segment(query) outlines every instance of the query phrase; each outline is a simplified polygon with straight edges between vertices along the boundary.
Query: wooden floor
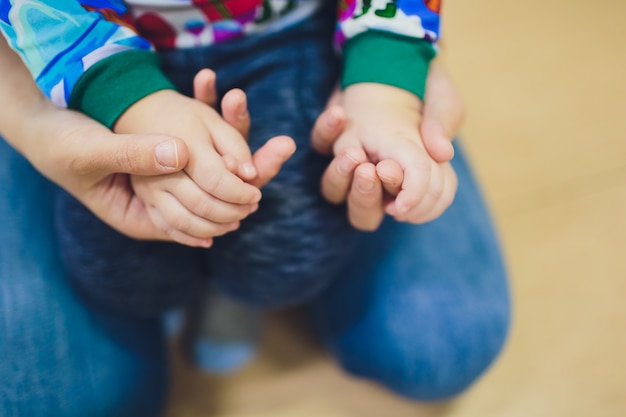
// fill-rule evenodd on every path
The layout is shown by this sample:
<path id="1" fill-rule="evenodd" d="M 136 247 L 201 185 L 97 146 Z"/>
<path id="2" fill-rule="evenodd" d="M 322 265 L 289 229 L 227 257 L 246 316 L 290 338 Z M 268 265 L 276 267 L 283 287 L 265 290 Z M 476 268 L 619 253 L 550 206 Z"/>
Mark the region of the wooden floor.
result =
<path id="1" fill-rule="evenodd" d="M 222 379 L 198 374 L 177 363 L 170 417 L 314 417 L 434 416 L 457 417 L 626 417 L 626 0 L 587 1 L 583 0 L 501 0 L 479 1 L 447 0 L 445 7 L 445 61 L 465 97 L 470 112 L 462 135 L 499 226 L 511 273 L 515 307 L 513 331 L 505 352 L 487 375 L 467 393 L 452 403 L 435 406 L 412 405 L 371 385 L 345 377 L 294 325 L 279 317 L 272 318 L 261 357 L 241 373 Z"/>

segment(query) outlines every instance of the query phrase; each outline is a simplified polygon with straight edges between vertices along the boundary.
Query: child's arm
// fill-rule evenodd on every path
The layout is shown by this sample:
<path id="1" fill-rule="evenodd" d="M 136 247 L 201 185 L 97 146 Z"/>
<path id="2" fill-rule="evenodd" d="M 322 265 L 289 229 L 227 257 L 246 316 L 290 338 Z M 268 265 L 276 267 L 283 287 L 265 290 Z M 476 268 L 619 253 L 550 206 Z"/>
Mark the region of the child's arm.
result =
<path id="1" fill-rule="evenodd" d="M 433 44 L 437 39 L 439 28 L 439 1 L 408 0 L 400 2 L 396 0 L 374 0 L 355 3 L 349 2 L 341 9 L 337 37 L 343 45 L 342 104 L 347 112 L 348 126 L 333 147 L 336 156 L 323 177 L 322 191 L 329 200 L 335 202 L 347 201 L 350 220 L 357 227 L 369 230 L 375 229 L 381 221 L 384 213 L 376 202 L 383 202 L 383 193 L 392 202 L 386 205 L 387 211 L 399 220 L 417 223 L 427 221 L 439 215 L 450 202 L 456 188 L 456 179 L 449 165 L 440 165 L 436 162 L 449 160 L 453 154 L 450 144 L 440 141 L 428 142 L 428 153 L 419 133 L 421 106 L 430 62 L 436 53 Z"/>
<path id="2" fill-rule="evenodd" d="M 136 239 L 168 239 L 167 235 L 153 225 L 143 205 L 128 185 L 128 173 L 143 175 L 158 175 L 179 171 L 186 165 L 188 154 L 185 144 L 179 139 L 162 135 L 116 135 L 98 123 L 79 113 L 55 107 L 42 95 L 18 57 L 9 49 L 4 39 L 0 40 L 0 102 L 7 103 L 0 112 L 0 133 L 4 139 L 27 159 L 43 175 L 67 191 L 80 201 L 99 218 L 121 233 Z"/>
<path id="3" fill-rule="evenodd" d="M 187 172 L 181 175 L 187 187 L 177 186 L 177 193 L 139 191 L 152 213 L 155 206 L 161 207 L 162 214 L 167 213 L 167 230 L 196 230 L 200 238 L 210 237 L 233 229 L 235 223 L 249 213 L 260 197 L 260 191 L 255 187 L 245 183 L 231 171 L 248 180 L 256 176 L 250 153 L 243 137 L 231 128 L 212 110 L 171 90 L 172 86 L 159 69 L 158 59 L 147 42 L 127 27 L 124 19 L 125 7 L 122 1 L 99 1 L 99 7 L 108 5 L 107 20 L 102 13 L 85 10 L 81 2 L 68 0 L 60 2 L 36 1 L 12 4 L 7 0 L 0 0 L 1 13 L 0 28 L 27 65 L 41 89 L 59 105 L 77 108 L 111 128 L 117 122 L 116 131 L 138 133 L 171 133 L 190 142 L 189 152 L 196 157 L 190 159 Z M 187 208 L 201 217 L 188 218 Z M 166 188 L 160 186 L 160 191 L 173 189 L 171 184 Z M 165 183 L 160 178 L 149 182 Z M 227 167 L 220 156 L 226 157 Z"/>
<path id="4" fill-rule="evenodd" d="M 154 53 L 152 45 L 135 32 L 126 6 L 122 0 L 65 0 L 61 1 L 43 0 L 34 0 L 27 2 L 13 2 L 9 0 L 0 0 L 0 31 L 7 39 L 10 46 L 18 53 L 42 91 L 57 105 L 78 110 L 111 128 L 122 114 L 140 100 L 158 91 L 175 89 L 173 85 L 161 71 L 158 56 Z M 242 170 L 251 163 L 251 154 L 243 142 L 227 149 L 234 152 L 232 156 Z"/>

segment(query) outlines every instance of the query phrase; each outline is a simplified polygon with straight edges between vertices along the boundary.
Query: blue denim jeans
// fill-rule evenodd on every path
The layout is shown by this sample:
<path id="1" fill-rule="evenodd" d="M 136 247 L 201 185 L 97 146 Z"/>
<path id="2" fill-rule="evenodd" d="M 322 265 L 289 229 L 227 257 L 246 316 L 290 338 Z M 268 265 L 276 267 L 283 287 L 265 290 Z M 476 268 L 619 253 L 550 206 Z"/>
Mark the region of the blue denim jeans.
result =
<path id="1" fill-rule="evenodd" d="M 322 14 L 284 33 L 244 39 L 200 50 L 171 52 L 163 55 L 163 66 L 183 92 L 190 93 L 192 76 L 202 67 L 216 68 L 221 92 L 237 86 L 247 91 L 253 120 L 250 139 L 253 150 L 273 135 L 289 134 L 298 142 L 298 151 L 266 189 L 259 211 L 243 222 L 241 230 L 219 239 L 211 250 L 192 249 L 173 244 L 133 241 L 111 230 L 63 192 L 56 192 L 53 222 L 52 187 L 3 142 L 0 149 L 0 187 L 6 188 L 0 200 L 0 355 L 0 408 L 6 416 L 131 415 L 153 416 L 159 413 L 167 380 L 164 344 L 156 316 L 171 307 L 192 302 L 213 284 L 226 293 L 256 306 L 308 305 L 315 331 L 339 362 L 350 373 L 373 380 L 412 399 L 429 400 L 448 398 L 470 386 L 496 358 L 506 339 L 510 313 L 507 279 L 496 236 L 478 189 L 460 148 L 453 162 L 460 182 L 455 202 L 441 218 L 420 227 L 387 220 L 376 233 L 360 233 L 349 228 L 344 208 L 325 204 L 319 193 L 320 176 L 328 161 L 312 152 L 308 141 L 312 126 L 337 78 L 337 61 L 331 46 L 333 19 Z"/>
<path id="2" fill-rule="evenodd" d="M 52 199 L 54 186 L 44 179 L 20 156 L 0 139 L 0 359 L 0 415 L 7 417 L 63 416 L 70 417 L 118 417 L 156 416 L 164 406 L 167 388 L 167 359 L 162 327 L 157 319 L 123 317 L 96 309 L 80 300 L 72 291 L 57 253 L 52 214 L 53 210 Z"/>

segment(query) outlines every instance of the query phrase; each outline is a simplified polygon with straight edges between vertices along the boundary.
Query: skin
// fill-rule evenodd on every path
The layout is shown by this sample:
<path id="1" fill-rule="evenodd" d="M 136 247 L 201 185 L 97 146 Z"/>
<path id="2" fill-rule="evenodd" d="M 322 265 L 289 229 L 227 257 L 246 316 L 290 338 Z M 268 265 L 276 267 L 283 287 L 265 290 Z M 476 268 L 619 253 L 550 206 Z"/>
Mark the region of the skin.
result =
<path id="1" fill-rule="evenodd" d="M 173 90 L 162 90 L 146 96 L 128 108 L 115 124 L 114 131 L 118 133 L 143 133 L 152 132 L 171 135 L 182 138 L 188 147 L 189 155 L 188 163 L 182 171 L 156 177 L 131 175 L 130 180 L 136 194 L 144 203 L 151 221 L 176 242 L 190 246 L 211 247 L 214 237 L 236 230 L 242 220 L 257 209 L 261 196 L 260 189 L 251 183 L 259 176 L 244 135 L 222 118 L 216 110 L 202 101 L 186 97 Z M 226 107 L 245 104 L 245 96 L 241 97 L 243 92 L 237 91 L 227 95 Z M 270 147 L 262 149 L 262 154 L 266 154 L 274 149 L 271 142 Z M 286 143 L 291 138 L 281 137 L 281 143 Z"/>
<path id="2" fill-rule="evenodd" d="M 167 176 L 182 170 L 188 165 L 189 153 L 186 143 L 173 135 L 163 134 L 115 134 L 98 123 L 79 113 L 55 107 L 41 94 L 24 65 L 7 45 L 4 39 L 0 38 L 0 98 L 10 104 L 0 115 L 0 133 L 10 145 L 27 158 L 38 171 L 74 196 L 98 217 L 115 229 L 131 238 L 174 241 L 169 229 L 153 222 L 147 207 L 131 185 L 131 177 Z M 271 139 L 250 158 L 257 172 L 248 186 L 259 189 L 279 171 L 281 165 L 296 150 L 293 141 L 285 136 Z M 225 117 L 236 126 L 242 126 L 240 120 L 248 118 L 246 109 L 242 117 L 240 102 L 225 99 Z M 242 97 L 236 91 L 231 97 Z"/>
<path id="3" fill-rule="evenodd" d="M 323 195 L 333 203 L 347 203 L 349 219 L 355 228 L 368 231 L 376 230 L 387 213 L 397 220 L 412 223 L 423 223 L 438 217 L 453 201 L 457 185 L 456 177 L 449 163 L 455 153 L 450 143 L 458 132 L 464 117 L 464 107 L 458 92 L 443 68 L 435 63 L 431 65 L 423 107 L 416 97 L 392 87 L 372 84 L 360 84 L 349 87 L 343 92 L 337 91 L 329 101 L 327 108 L 317 121 L 312 134 L 313 147 L 321 153 L 335 155 L 323 176 L 321 187 Z M 368 96 L 377 98 L 367 101 Z"/>
<path id="4" fill-rule="evenodd" d="M 130 174 L 144 177 L 178 172 L 187 165 L 189 153 L 185 142 L 175 136 L 164 134 L 115 134 L 83 115 L 54 107 L 40 93 L 23 65 L 0 38 L 0 71 L 3 75 L 0 85 L 0 97 L 13 104 L 0 113 L 0 133 L 12 146 L 26 157 L 42 174 L 68 191 L 105 222 L 127 236 L 139 239 L 173 240 L 168 231 L 152 222 L 145 205 L 130 185 Z M 312 145 L 322 153 L 335 155 L 322 180 L 322 191 L 331 202 L 346 201 L 351 222 L 359 229 L 375 230 L 386 213 L 397 216 L 390 204 L 402 189 L 398 184 L 403 182 L 404 169 L 392 159 L 383 158 L 377 161 L 366 153 L 366 148 L 359 144 L 342 148 L 334 145 L 346 128 L 349 118 L 341 95 L 337 94 L 330 100 L 326 111 L 319 117 L 312 133 Z M 432 65 L 429 77 L 419 130 L 424 147 L 434 164 L 445 164 L 454 156 L 450 143 L 463 121 L 464 109 L 457 91 L 441 66 Z M 247 183 L 259 188 L 276 174 L 282 164 L 294 151 L 294 144 L 289 138 L 280 137 L 269 140 L 251 159 L 258 174 Z M 221 103 L 224 120 L 245 137 L 250 126 L 244 92 L 234 90 L 226 95 Z M 205 69 L 196 76 L 196 97 L 205 103 L 215 105 L 214 72 Z M 231 172 L 238 169 L 226 154 L 224 163 Z"/>

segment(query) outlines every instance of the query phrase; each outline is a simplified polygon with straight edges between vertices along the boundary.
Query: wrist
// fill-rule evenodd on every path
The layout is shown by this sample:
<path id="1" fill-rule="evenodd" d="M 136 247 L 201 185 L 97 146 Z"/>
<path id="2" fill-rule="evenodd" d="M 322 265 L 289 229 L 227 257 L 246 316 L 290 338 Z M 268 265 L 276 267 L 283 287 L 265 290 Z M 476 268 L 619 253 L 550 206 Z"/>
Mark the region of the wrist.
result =
<path id="1" fill-rule="evenodd" d="M 120 115 L 135 103 L 145 97 L 155 92 L 168 89 L 174 89 L 173 85 L 161 71 L 158 56 L 152 52 L 139 50 L 131 50 L 115 54 L 97 63 L 91 67 L 80 77 L 73 91 L 68 107 L 80 111 L 110 128 L 115 124 Z"/>
<path id="2" fill-rule="evenodd" d="M 383 144 L 395 137 L 412 138 L 419 137 L 418 129 L 422 119 L 422 103 L 417 96 L 403 89 L 383 84 L 371 83 L 360 83 L 349 86 L 343 93 L 343 105 L 348 117 L 348 130 L 352 130 L 358 136 L 370 143 L 375 143 Z"/>
<path id="3" fill-rule="evenodd" d="M 170 104 L 177 102 L 181 95 L 174 90 L 161 90 L 152 93 L 138 100 L 128 107 L 118 118 L 112 128 L 115 133 L 145 133 L 159 129 L 158 121 L 161 120 L 160 114 L 167 114 L 171 111 L 169 109 Z"/>
<path id="4" fill-rule="evenodd" d="M 343 103 L 349 115 L 358 117 L 358 113 L 365 114 L 369 113 L 406 112 L 416 117 L 421 117 L 423 105 L 421 99 L 414 94 L 404 89 L 386 84 L 365 82 L 353 84 L 346 87 L 343 93 Z"/>

